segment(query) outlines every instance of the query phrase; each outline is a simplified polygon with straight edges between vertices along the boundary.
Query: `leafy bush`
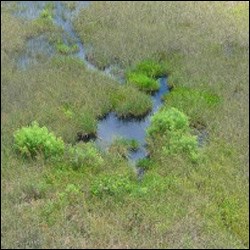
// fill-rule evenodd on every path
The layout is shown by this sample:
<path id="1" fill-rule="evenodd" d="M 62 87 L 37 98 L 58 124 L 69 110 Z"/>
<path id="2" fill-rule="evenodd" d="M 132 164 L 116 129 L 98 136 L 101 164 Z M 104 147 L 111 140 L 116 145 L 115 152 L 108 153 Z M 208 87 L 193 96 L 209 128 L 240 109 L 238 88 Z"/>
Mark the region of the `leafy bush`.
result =
<path id="1" fill-rule="evenodd" d="M 91 189 L 91 193 L 95 196 L 99 197 L 103 197 L 105 195 L 114 196 L 132 191 L 132 186 L 128 177 L 114 176 L 105 176 L 98 179 L 92 184 Z"/>
<path id="2" fill-rule="evenodd" d="M 191 160 L 195 162 L 198 158 L 198 144 L 197 137 L 190 134 L 183 134 L 179 132 L 172 132 L 170 137 L 168 138 L 168 142 L 163 148 L 163 152 L 168 155 L 174 155 L 179 153 L 183 153 L 188 155 L 189 156 Z"/>
<path id="3" fill-rule="evenodd" d="M 150 136 L 156 134 L 163 134 L 167 132 L 168 131 L 176 131 L 176 130 L 180 131 L 185 132 L 188 130 L 189 126 L 188 118 L 186 115 L 175 108 L 171 108 L 169 109 L 165 109 L 159 112 L 155 113 L 151 119 L 151 124 L 147 131 L 147 132 Z"/>
<path id="4" fill-rule="evenodd" d="M 74 169 L 79 169 L 86 166 L 97 167 L 102 165 L 103 161 L 103 159 L 99 152 L 93 143 L 89 142 L 87 143 L 80 143 L 75 146 L 70 146 L 67 151 L 65 155 L 66 159 Z"/>
<path id="5" fill-rule="evenodd" d="M 158 81 L 142 73 L 132 72 L 131 73 L 127 73 L 127 82 L 135 86 L 139 89 L 146 92 L 152 92 L 157 91 L 160 87 L 160 85 Z"/>
<path id="6" fill-rule="evenodd" d="M 33 122 L 31 126 L 25 127 L 22 128 L 17 130 L 14 134 L 15 143 L 15 147 L 20 151 L 22 155 L 29 156 L 33 157 L 39 153 L 43 153 L 46 159 L 47 158 L 52 157 L 56 157 L 62 155 L 64 152 L 64 143 L 61 138 L 56 138 L 56 136 L 52 133 L 50 133 L 46 127 L 39 127 L 39 124 L 37 122 Z"/>
<path id="7" fill-rule="evenodd" d="M 164 109 L 154 115 L 151 120 L 151 124 L 147 131 L 148 137 L 151 138 L 155 138 L 160 137 L 163 142 L 162 150 L 164 154 L 169 155 L 183 154 L 187 155 L 192 161 L 196 161 L 198 158 L 198 142 L 197 137 L 190 134 L 188 118 L 186 115 L 175 108 L 167 108 L 169 109 Z"/>

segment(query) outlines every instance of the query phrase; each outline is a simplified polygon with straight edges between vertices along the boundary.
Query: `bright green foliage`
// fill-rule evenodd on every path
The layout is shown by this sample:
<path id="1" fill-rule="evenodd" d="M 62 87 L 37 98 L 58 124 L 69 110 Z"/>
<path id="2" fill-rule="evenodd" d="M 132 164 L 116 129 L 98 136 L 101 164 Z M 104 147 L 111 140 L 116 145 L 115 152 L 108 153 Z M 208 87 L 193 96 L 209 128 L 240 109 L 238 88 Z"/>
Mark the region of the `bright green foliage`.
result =
<path id="1" fill-rule="evenodd" d="M 89 167 L 87 166 L 94 167 L 98 167 L 102 165 L 103 161 L 102 157 L 97 149 L 93 143 L 89 142 L 87 143 L 78 143 L 78 144 L 74 146 L 70 146 L 65 154 L 66 160 L 74 169 L 80 169 L 83 167 Z"/>
<path id="2" fill-rule="evenodd" d="M 64 143 L 61 138 L 56 138 L 54 134 L 49 132 L 47 128 L 45 127 L 39 127 L 39 124 L 37 122 L 33 122 L 31 126 L 25 127 L 19 129 L 14 133 L 15 143 L 16 148 L 20 151 L 22 155 L 29 156 L 33 157 L 39 153 L 43 153 L 45 157 L 45 158 L 54 157 L 58 156 L 63 154 L 64 150 Z"/>
<path id="3" fill-rule="evenodd" d="M 163 65 L 152 60 L 145 60 L 136 65 L 136 67 L 134 71 L 140 73 L 144 74 L 149 77 L 154 78 L 160 77 L 166 74 L 166 71 Z"/>
<path id="4" fill-rule="evenodd" d="M 127 82 L 146 92 L 153 92 L 158 90 L 160 86 L 159 82 L 156 80 L 142 73 L 132 72 L 131 73 L 127 73 Z"/>
<path id="5" fill-rule="evenodd" d="M 176 131 L 185 132 L 188 130 L 189 126 L 188 117 L 177 109 L 175 108 L 171 108 L 169 109 L 165 109 L 161 111 L 154 114 L 151 121 L 151 125 L 148 129 L 147 131 L 149 135 L 159 134 L 163 134 L 169 132 Z"/>
<path id="6" fill-rule="evenodd" d="M 175 108 L 170 108 L 168 109 L 164 109 L 156 113 L 152 118 L 151 124 L 147 131 L 150 138 L 155 138 L 160 136 L 164 140 L 164 144 L 162 147 L 163 153 L 167 155 L 185 154 L 189 156 L 192 161 L 196 161 L 198 158 L 198 142 L 196 137 L 190 134 L 188 118 L 186 115 Z"/>
<path id="7" fill-rule="evenodd" d="M 98 179 L 92 184 L 91 188 L 91 192 L 94 196 L 103 197 L 104 195 L 117 196 L 117 195 L 127 193 L 131 191 L 132 190 L 132 186 L 130 181 L 128 177 L 114 176 L 106 176 Z"/>

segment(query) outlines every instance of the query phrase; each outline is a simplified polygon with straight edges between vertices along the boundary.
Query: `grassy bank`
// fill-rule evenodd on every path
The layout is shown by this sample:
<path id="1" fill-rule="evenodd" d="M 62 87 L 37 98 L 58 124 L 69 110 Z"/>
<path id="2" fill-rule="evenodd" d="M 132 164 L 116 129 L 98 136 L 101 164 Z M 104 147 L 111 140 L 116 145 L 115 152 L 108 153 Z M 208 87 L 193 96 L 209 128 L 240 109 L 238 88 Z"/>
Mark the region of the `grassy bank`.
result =
<path id="1" fill-rule="evenodd" d="M 81 61 L 59 52 L 51 59 L 22 71 L 16 65 L 17 58 L 25 49 L 25 45 L 29 38 L 43 34 L 53 43 L 63 34 L 52 25 L 44 25 L 40 18 L 31 22 L 12 16 L 11 12 L 15 7 L 1 2 L 1 91 L 2 177 L 1 188 L 1 222 L 2 248 L 209 248 L 249 248 L 248 165 L 248 114 L 249 88 L 248 84 L 249 18 L 248 3 L 244 2 L 94 2 L 80 12 L 74 23 L 78 33 L 88 48 L 90 58 L 100 68 L 114 64 L 118 65 L 126 72 L 136 68 L 141 62 L 151 60 L 161 63 L 168 74 L 168 80 L 174 90 L 164 98 L 164 107 L 156 114 L 148 131 L 147 141 L 151 159 L 140 161 L 139 166 L 146 170 L 143 180 L 138 180 L 132 165 L 126 158 L 128 150 L 136 150 L 136 142 L 118 138 L 107 151 L 103 151 L 92 142 L 76 144 L 77 133 L 95 133 L 99 119 L 112 110 L 120 117 L 142 116 L 152 107 L 150 96 L 130 84 L 121 85 L 101 72 L 88 70 Z M 38 154 L 32 158 L 24 157 L 16 150 L 14 132 L 36 121 L 56 137 L 61 137 L 65 145 L 63 154 L 55 161 Z M 193 134 L 201 125 L 209 134 L 208 140 L 202 148 L 197 148 Z M 168 112 L 175 111 L 186 126 L 179 127 L 177 118 L 177 132 L 172 130 L 172 119 Z M 193 149 L 195 153 L 195 161 L 188 156 Z M 43 19 L 53 14 L 43 12 Z"/>

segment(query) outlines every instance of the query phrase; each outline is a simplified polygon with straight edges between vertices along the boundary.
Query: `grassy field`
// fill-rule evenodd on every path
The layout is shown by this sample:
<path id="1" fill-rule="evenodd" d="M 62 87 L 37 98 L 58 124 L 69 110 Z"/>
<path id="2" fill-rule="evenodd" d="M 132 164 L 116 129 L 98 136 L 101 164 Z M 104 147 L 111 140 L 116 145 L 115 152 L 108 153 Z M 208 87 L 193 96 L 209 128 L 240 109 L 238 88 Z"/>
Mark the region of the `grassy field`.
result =
<path id="1" fill-rule="evenodd" d="M 122 85 L 101 72 L 88 70 L 84 63 L 68 55 L 62 55 L 59 48 L 52 60 L 44 57 L 42 63 L 21 71 L 16 65 L 17 58 L 21 55 L 29 38 L 36 37 L 42 34 L 53 44 L 61 38 L 61 31 L 51 23 L 52 14 L 45 9 L 40 17 L 33 21 L 25 21 L 10 14 L 18 6 L 1 2 L 1 169 L 1 248 L 214 248 L 228 248 L 247 249 L 249 245 L 249 122 L 249 55 L 249 2 L 183 2 L 93 2 L 79 13 L 74 22 L 75 28 L 88 49 L 88 58 L 100 69 L 113 65 L 118 66 L 126 73 L 132 71 L 142 60 L 153 60 L 161 63 L 168 74 L 168 81 L 173 87 L 173 91 L 164 97 L 164 107 L 156 115 L 149 130 L 147 139 L 150 159 L 140 164 L 146 169 L 144 178 L 139 182 L 130 162 L 126 158 L 130 142 L 119 139 L 106 151 L 99 148 L 93 142 L 76 144 L 77 133 L 96 133 L 98 120 L 112 110 L 120 117 L 140 116 L 148 112 L 152 106 L 150 96 L 130 84 Z M 45 127 L 65 142 L 65 154 L 60 158 L 55 160 L 45 159 L 41 153 L 32 158 L 21 156 L 15 147 L 14 132 L 29 125 L 34 121 Z M 185 127 L 185 137 L 178 137 L 184 131 L 157 130 L 162 118 L 167 125 L 170 108 L 178 108 L 180 118 L 188 117 Z M 190 145 L 191 133 L 202 128 L 208 132 L 208 140 L 203 147 L 198 149 L 195 161 L 187 155 L 185 145 Z"/>

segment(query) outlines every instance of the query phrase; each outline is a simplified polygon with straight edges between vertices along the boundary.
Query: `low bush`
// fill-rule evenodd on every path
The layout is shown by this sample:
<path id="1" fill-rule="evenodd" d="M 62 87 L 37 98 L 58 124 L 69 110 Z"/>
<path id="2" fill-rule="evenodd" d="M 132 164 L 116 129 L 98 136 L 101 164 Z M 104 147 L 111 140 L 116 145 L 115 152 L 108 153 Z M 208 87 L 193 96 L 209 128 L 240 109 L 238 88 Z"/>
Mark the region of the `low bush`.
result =
<path id="1" fill-rule="evenodd" d="M 37 122 L 33 122 L 30 126 L 19 129 L 14 133 L 15 145 L 15 146 L 21 154 L 25 156 L 29 156 L 33 157 L 40 153 L 44 154 L 45 158 L 54 157 L 61 156 L 64 152 L 65 145 L 61 138 L 56 138 L 56 137 L 53 133 L 49 132 L 47 128 L 45 127 L 40 127 L 38 123 Z"/>
<path id="2" fill-rule="evenodd" d="M 182 112 L 175 108 L 166 108 L 158 112 L 153 116 L 151 120 L 151 124 L 147 131 L 148 137 L 149 139 L 153 139 L 150 143 L 154 143 L 154 139 L 158 138 L 159 138 L 163 141 L 162 150 L 163 155 L 171 155 L 182 154 L 186 155 L 193 161 L 197 161 L 198 157 L 198 141 L 196 136 L 191 135 L 189 125 L 188 117 Z"/>

